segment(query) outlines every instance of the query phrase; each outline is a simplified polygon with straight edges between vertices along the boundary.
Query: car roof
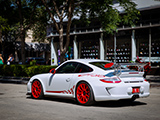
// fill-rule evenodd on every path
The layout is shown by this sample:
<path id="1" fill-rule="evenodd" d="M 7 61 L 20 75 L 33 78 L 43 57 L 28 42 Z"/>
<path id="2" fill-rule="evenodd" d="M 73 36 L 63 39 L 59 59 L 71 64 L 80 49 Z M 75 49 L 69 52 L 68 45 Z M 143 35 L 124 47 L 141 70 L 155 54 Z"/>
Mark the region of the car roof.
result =
<path id="1" fill-rule="evenodd" d="M 56 70 L 62 65 L 68 62 L 76 62 L 81 63 L 87 65 L 91 67 L 95 70 L 99 69 L 97 70 L 100 71 L 98 70 L 104 71 L 104 70 L 98 67 L 88 63 L 93 62 L 106 62 L 110 63 L 111 61 L 104 60 L 98 59 L 71 59 L 73 60 L 68 60 L 64 62 L 59 66 L 56 68 Z"/>
<path id="2" fill-rule="evenodd" d="M 74 60 L 69 60 L 67 61 L 79 62 L 83 63 L 88 64 L 91 62 L 112 62 L 110 61 L 98 59 L 72 59 Z"/>

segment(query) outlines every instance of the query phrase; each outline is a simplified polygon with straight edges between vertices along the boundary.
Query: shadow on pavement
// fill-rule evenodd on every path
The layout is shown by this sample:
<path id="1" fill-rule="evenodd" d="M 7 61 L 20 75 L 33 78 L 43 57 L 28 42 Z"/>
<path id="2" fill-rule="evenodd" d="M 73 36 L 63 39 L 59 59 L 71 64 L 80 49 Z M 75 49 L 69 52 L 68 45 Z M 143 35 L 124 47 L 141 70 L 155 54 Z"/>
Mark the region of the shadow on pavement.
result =
<path id="1" fill-rule="evenodd" d="M 125 107 L 134 106 L 147 105 L 147 104 L 142 102 L 136 101 L 131 102 L 126 100 L 120 100 L 118 101 L 108 101 L 102 102 L 98 102 L 93 106 L 102 107 L 112 107 L 110 108 L 119 107 Z"/>
<path id="2" fill-rule="evenodd" d="M 136 101 L 131 102 L 126 100 L 121 100 L 117 101 L 110 101 L 100 102 L 96 102 L 92 105 L 90 106 L 93 107 L 110 107 L 112 108 L 123 107 L 136 106 L 147 105 L 147 103 Z M 76 105 L 78 105 L 76 101 L 75 100 L 75 99 L 60 98 L 58 97 L 46 97 L 40 100 L 46 100 L 55 102 L 66 103 Z M 28 99 L 32 99 L 32 98 L 31 96 L 27 96 L 26 98 Z M 37 99 L 33 99 L 34 100 L 39 100 Z"/>
<path id="3" fill-rule="evenodd" d="M 73 99 L 65 98 L 57 97 L 49 96 L 51 97 L 46 96 L 42 99 L 35 99 L 30 96 L 25 97 L 28 99 L 39 100 L 46 100 L 56 102 L 66 103 L 73 104 L 77 104 L 75 100 Z"/>

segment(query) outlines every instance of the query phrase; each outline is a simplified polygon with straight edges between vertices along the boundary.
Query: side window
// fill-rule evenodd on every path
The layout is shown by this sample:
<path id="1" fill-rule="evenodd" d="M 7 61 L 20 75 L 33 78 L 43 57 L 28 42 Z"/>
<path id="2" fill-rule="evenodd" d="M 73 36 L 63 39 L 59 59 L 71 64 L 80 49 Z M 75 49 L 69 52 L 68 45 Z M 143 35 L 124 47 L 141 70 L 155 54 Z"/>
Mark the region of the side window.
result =
<path id="1" fill-rule="evenodd" d="M 56 73 L 74 73 L 75 70 L 78 64 L 79 63 L 73 62 L 69 62 L 67 63 L 66 63 L 56 70 Z"/>
<path id="2" fill-rule="evenodd" d="M 79 63 L 77 70 L 76 68 L 76 73 L 81 73 L 88 72 L 92 72 L 94 70 L 92 68 L 86 65 Z"/>

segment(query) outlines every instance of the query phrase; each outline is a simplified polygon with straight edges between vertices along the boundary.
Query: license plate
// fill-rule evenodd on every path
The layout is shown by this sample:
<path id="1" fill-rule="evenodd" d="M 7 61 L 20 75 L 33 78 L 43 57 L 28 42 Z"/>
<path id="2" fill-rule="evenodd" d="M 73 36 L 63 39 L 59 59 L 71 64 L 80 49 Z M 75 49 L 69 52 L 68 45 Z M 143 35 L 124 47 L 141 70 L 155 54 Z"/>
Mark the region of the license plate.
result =
<path id="1" fill-rule="evenodd" d="M 133 88 L 132 91 L 133 95 L 135 93 L 140 93 L 140 89 L 138 88 Z"/>

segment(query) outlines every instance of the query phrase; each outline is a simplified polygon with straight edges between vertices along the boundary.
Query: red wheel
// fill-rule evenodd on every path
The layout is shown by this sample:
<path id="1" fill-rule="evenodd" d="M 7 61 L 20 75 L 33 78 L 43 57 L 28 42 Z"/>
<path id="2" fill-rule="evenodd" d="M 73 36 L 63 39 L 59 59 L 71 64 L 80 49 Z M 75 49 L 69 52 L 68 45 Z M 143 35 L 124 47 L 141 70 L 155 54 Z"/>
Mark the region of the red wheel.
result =
<path id="1" fill-rule="evenodd" d="M 38 99 L 38 98 L 42 98 L 43 96 L 43 89 L 41 84 L 40 81 L 36 80 L 34 82 L 33 80 L 32 87 L 32 97 Z"/>
<path id="2" fill-rule="evenodd" d="M 79 104 L 84 105 L 91 105 L 93 102 L 93 93 L 91 88 L 90 85 L 84 82 L 82 82 L 78 84 L 76 90 L 76 100 L 77 100 Z"/>

